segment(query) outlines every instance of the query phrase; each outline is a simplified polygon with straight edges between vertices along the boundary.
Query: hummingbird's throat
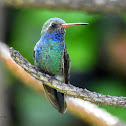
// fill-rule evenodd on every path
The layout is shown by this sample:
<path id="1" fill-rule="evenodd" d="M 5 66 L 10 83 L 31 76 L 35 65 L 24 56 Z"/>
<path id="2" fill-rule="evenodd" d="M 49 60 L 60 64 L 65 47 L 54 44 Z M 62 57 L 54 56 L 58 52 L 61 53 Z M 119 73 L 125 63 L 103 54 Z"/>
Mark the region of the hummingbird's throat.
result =
<path id="1" fill-rule="evenodd" d="M 64 42 L 65 32 L 66 31 L 65 28 L 59 28 L 55 30 L 50 33 L 46 32 L 45 34 L 42 34 L 41 39 L 44 41 L 46 41 L 59 42 L 57 43 L 62 42 L 60 43 Z"/>
<path id="2" fill-rule="evenodd" d="M 65 33 L 65 29 L 64 28 L 61 28 L 57 29 L 57 30 L 52 32 L 51 36 L 50 36 L 52 40 L 57 41 L 64 41 Z"/>

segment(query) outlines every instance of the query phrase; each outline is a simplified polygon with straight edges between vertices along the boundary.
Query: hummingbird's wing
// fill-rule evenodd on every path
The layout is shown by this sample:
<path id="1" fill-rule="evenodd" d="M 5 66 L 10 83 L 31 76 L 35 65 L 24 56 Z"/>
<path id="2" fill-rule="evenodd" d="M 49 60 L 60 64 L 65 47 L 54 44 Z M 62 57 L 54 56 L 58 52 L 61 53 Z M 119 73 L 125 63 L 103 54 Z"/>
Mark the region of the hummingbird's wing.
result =
<path id="1" fill-rule="evenodd" d="M 64 73 L 65 83 L 68 84 L 69 84 L 70 78 L 70 67 L 71 63 L 70 60 L 69 55 L 66 49 L 64 51 Z"/>

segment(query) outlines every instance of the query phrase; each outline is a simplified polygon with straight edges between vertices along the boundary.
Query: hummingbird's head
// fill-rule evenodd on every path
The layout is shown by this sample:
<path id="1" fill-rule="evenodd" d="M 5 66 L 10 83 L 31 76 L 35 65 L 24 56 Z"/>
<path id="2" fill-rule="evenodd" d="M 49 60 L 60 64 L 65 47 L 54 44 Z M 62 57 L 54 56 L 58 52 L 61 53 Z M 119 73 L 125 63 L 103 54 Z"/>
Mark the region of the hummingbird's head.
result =
<path id="1" fill-rule="evenodd" d="M 44 24 L 42 28 L 41 34 L 47 34 L 45 33 L 49 34 L 47 33 L 57 32 L 58 31 L 60 33 L 65 33 L 66 30 L 64 29 L 67 27 L 78 25 L 86 25 L 89 23 L 67 23 L 63 20 L 59 18 L 52 18 L 48 20 L 44 23 Z"/>
<path id="2" fill-rule="evenodd" d="M 63 20 L 59 18 L 52 18 L 48 20 L 44 23 L 44 24 L 42 28 L 41 34 L 49 34 L 53 32 L 65 33 L 66 29 L 65 31 L 65 27 L 60 27 L 64 24 L 65 24 L 67 23 Z"/>

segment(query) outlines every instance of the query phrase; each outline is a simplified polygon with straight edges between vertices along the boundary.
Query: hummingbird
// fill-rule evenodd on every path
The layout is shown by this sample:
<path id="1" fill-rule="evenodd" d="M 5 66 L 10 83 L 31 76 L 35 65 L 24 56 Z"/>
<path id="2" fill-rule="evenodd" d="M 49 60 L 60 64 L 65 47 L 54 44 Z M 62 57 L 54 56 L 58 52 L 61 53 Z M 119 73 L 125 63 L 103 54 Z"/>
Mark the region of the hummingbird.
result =
<path id="1" fill-rule="evenodd" d="M 66 27 L 78 25 L 86 25 L 89 23 L 67 23 L 63 20 L 59 18 L 52 18 L 48 20 L 44 23 L 44 24 L 41 31 L 41 37 L 39 41 L 36 44 L 34 48 L 33 58 L 34 60 L 34 65 L 38 68 L 43 72 L 48 74 L 52 77 L 54 77 L 64 83 L 69 84 L 70 72 L 70 61 L 69 54 L 68 54 L 64 40 L 66 29 Z M 62 115 L 66 111 L 67 107 L 64 94 L 63 93 L 57 92 L 57 90 L 52 88 L 48 86 L 43 84 L 44 90 L 47 97 L 49 101 L 55 109 L 56 108 Z"/>

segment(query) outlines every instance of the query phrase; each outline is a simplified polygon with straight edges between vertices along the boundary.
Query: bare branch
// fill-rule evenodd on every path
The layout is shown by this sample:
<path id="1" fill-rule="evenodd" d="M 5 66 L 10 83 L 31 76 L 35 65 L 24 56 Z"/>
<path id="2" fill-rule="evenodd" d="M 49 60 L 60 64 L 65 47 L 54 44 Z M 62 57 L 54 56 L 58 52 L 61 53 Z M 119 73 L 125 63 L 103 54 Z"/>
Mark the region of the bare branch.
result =
<path id="1" fill-rule="evenodd" d="M 70 84 L 69 85 L 61 82 L 55 79 L 53 79 L 50 83 L 49 79 L 50 81 L 51 76 L 47 75 L 49 74 L 42 73 L 36 70 L 38 69 L 34 68 L 36 67 L 32 65 L 26 60 L 28 59 L 23 58 L 21 54 L 18 51 L 14 50 L 11 46 L 10 50 L 9 48 L 11 56 L 15 62 L 19 65 L 32 76 L 36 78 L 38 80 L 42 81 L 44 84 L 56 89 L 60 92 L 61 92 L 67 95 L 73 96 L 73 97 L 82 99 L 86 101 L 91 101 L 89 102 L 95 103 L 101 105 L 105 105 L 117 107 L 121 107 L 125 108 L 126 106 L 126 97 L 119 97 L 107 95 L 103 95 L 98 93 L 89 91 L 89 90 L 76 87 Z"/>
<path id="2" fill-rule="evenodd" d="M 126 1 L 124 0 L 47 0 L 49 1 L 45 0 L 1 0 L 0 3 L 2 3 L 9 6 L 20 7 L 25 7 L 40 8 L 44 8 L 61 9 L 66 9 L 83 10 L 89 12 L 94 12 L 92 13 L 97 12 L 122 12 L 126 11 Z"/>

